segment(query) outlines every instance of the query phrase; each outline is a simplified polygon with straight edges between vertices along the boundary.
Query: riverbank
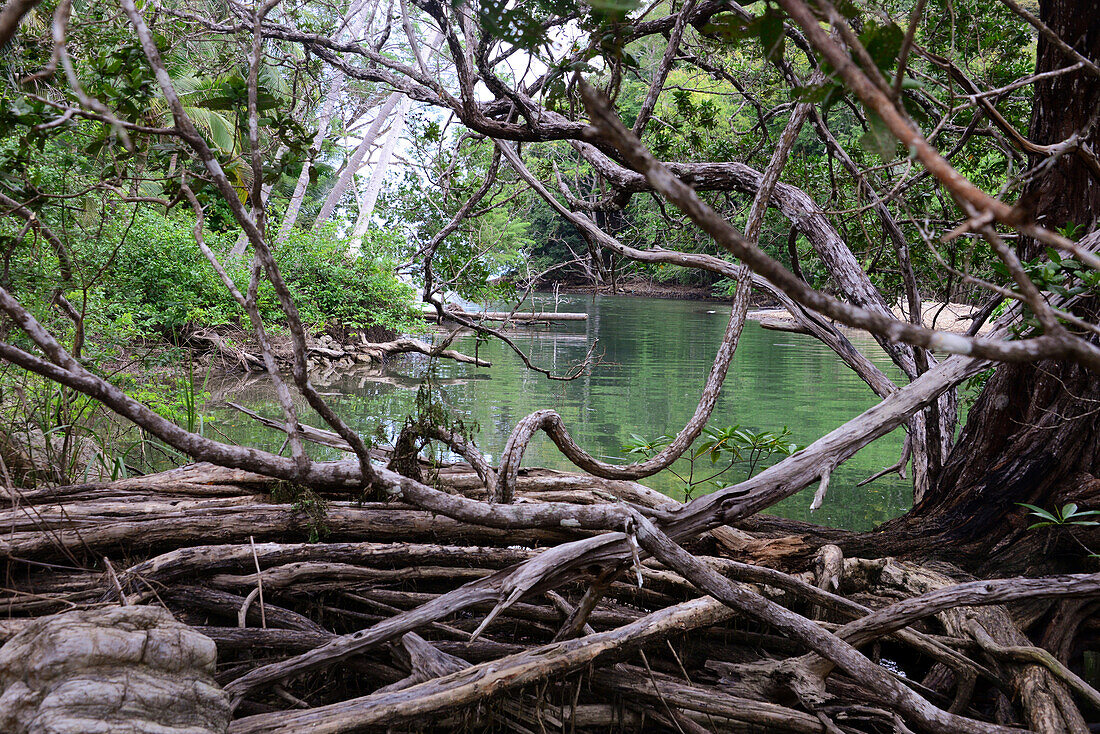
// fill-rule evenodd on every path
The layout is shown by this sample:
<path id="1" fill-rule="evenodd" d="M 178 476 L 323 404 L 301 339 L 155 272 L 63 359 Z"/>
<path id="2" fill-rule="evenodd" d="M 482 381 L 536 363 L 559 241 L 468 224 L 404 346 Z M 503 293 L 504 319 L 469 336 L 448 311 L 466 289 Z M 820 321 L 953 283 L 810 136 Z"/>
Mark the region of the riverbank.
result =
<path id="1" fill-rule="evenodd" d="M 934 301 L 923 301 L 922 306 L 922 318 L 925 326 L 950 333 L 965 334 L 971 326 L 973 313 L 977 310 L 973 305 L 958 303 L 945 303 Z M 763 328 L 794 333 L 806 333 L 787 309 L 774 307 L 753 310 L 747 314 L 747 318 L 758 321 Z M 897 318 L 905 320 L 909 318 L 907 310 L 898 305 L 891 309 Z M 992 324 L 988 322 L 981 326 L 978 333 L 985 334 L 992 330 Z M 836 324 L 843 329 L 850 331 L 857 331 L 841 324 Z"/>
<path id="2" fill-rule="evenodd" d="M 711 287 L 664 283 L 643 279 L 631 279 L 617 283 L 614 291 L 609 284 L 590 285 L 561 283 L 553 284 L 544 284 L 539 287 L 539 292 L 578 295 L 624 295 L 679 300 L 721 302 L 727 302 L 731 300 L 728 295 L 714 292 Z"/>

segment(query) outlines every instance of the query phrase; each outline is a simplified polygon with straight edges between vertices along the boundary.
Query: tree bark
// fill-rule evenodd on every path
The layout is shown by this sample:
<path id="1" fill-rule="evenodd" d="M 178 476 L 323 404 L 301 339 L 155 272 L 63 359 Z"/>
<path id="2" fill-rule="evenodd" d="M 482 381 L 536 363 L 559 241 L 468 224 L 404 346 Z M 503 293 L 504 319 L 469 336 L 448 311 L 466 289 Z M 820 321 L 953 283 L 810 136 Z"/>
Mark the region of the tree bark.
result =
<path id="1" fill-rule="evenodd" d="M 363 164 L 363 159 L 373 144 L 384 124 L 389 118 L 394 108 L 402 97 L 401 93 L 395 92 L 388 96 L 377 112 L 375 118 L 348 161 L 344 169 L 326 199 L 313 225 L 314 229 L 322 227 L 328 220 L 337 205 Z"/>
<path id="2" fill-rule="evenodd" d="M 890 525 L 913 528 L 913 523 L 957 542 L 1012 552 L 1012 541 L 1026 531 L 1029 519 L 1017 503 L 1024 502 L 1050 509 L 1072 500 L 1087 506 L 1100 500 L 1100 416 L 1100 374 L 1067 362 L 1044 361 L 1033 364 L 1001 364 L 967 417 L 968 421 L 934 486 L 906 518 Z M 1028 182 L 1021 196 L 1022 206 L 1031 209 L 1037 222 L 1050 230 L 1073 224 L 1083 228 L 1077 235 L 1095 230 L 1100 209 L 1100 185 L 1084 154 L 1065 154 Z M 1084 70 L 1037 81 L 1029 137 L 1038 145 L 1057 144 L 1078 133 L 1092 151 L 1100 148 L 1100 130 L 1089 122 L 1100 104 L 1100 79 Z M 1041 19 L 1074 48 L 1091 60 L 1100 60 L 1100 19 L 1091 3 L 1080 0 L 1042 0 Z M 1038 41 L 1037 72 L 1051 71 L 1073 63 L 1041 34 Z M 1041 247 L 1029 241 L 1020 246 L 1021 260 L 1041 256 Z M 1098 306 L 1093 298 L 1076 307 L 1078 315 L 1096 318 Z M 1031 157 L 1033 167 L 1046 158 L 1042 154 Z"/>
<path id="3" fill-rule="evenodd" d="M 360 200 L 360 208 L 349 246 L 349 254 L 356 256 L 360 254 L 363 238 L 369 226 L 372 213 L 396 145 L 403 133 L 407 115 L 411 106 L 411 100 L 405 96 L 398 104 L 391 128 L 369 180 L 367 187 Z"/>
<path id="4" fill-rule="evenodd" d="M 300 174 L 276 238 L 276 243 L 282 243 L 288 235 L 296 222 L 309 185 L 313 159 L 319 152 L 329 132 L 330 124 L 336 111 L 339 97 L 344 88 L 345 75 L 341 70 L 335 69 L 329 83 L 329 87 L 318 117 L 318 128 L 311 144 L 309 156 L 304 160 Z M 353 40 L 359 37 L 364 26 L 369 26 L 377 9 L 377 0 L 368 8 L 366 2 L 352 2 L 343 21 L 349 37 Z"/>

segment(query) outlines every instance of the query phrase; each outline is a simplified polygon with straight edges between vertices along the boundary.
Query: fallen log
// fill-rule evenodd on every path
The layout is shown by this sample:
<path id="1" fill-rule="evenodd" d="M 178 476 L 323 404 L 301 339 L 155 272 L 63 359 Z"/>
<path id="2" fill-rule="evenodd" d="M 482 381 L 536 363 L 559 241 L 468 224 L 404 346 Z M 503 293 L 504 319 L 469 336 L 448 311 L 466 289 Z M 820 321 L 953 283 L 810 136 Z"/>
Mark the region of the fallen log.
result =
<path id="1" fill-rule="evenodd" d="M 585 321 L 588 317 L 587 313 L 564 312 L 495 312 L 491 311 L 473 312 L 456 311 L 452 312 L 457 316 L 478 321 L 521 322 Z M 440 321 L 441 317 L 436 311 L 425 312 L 425 318 L 429 320 Z M 445 311 L 442 320 L 446 320 L 449 312 Z"/>
<path id="2" fill-rule="evenodd" d="M 478 358 L 469 356 L 452 349 L 436 347 L 420 340 L 410 337 L 401 337 L 390 341 L 376 343 L 364 341 L 342 345 L 334 343 L 330 346 L 315 345 L 308 348 L 307 355 L 320 356 L 332 361 L 349 358 L 357 362 L 368 361 L 381 362 L 387 357 L 398 354 L 417 353 L 436 358 L 445 358 L 482 367 L 491 367 L 491 362 Z"/>
<path id="3" fill-rule="evenodd" d="M 391 504 L 309 500 L 287 503 L 273 503 L 254 496 L 193 501 L 181 509 L 167 509 L 164 502 L 136 503 L 125 500 L 94 501 L 84 508 L 78 501 L 60 506 L 18 507 L 0 512 L 0 523 L 12 530 L 0 537 L 0 557 L 55 559 L 74 554 L 99 554 L 114 547 L 146 551 L 183 545 L 242 542 L 251 537 L 262 539 L 292 538 L 304 541 L 310 537 L 352 541 L 365 536 L 381 541 L 452 541 L 534 546 L 572 539 L 589 533 L 569 528 L 518 531 L 488 528 L 446 518 L 432 512 Z"/>
<path id="4" fill-rule="evenodd" d="M 309 731 L 313 734 L 334 734 L 371 725 L 392 725 L 416 717 L 454 708 L 541 679 L 585 666 L 605 655 L 624 652 L 652 640 L 725 621 L 733 614 L 713 598 L 703 598 L 658 611 L 622 628 L 584 638 L 555 643 L 467 669 L 395 692 L 386 692 L 306 711 L 292 711 L 246 717 L 232 723 L 229 734 L 270 734 Z"/>
<path id="5" fill-rule="evenodd" d="M 716 687 L 695 685 L 659 672 L 649 671 L 633 666 L 621 664 L 616 666 L 597 670 L 592 677 L 592 685 L 613 695 L 647 702 L 651 705 L 669 705 L 685 711 L 693 711 L 726 720 L 726 727 L 736 725 L 762 727 L 767 731 L 803 734 L 822 734 L 827 730 L 817 717 L 798 710 L 772 703 L 735 696 Z"/>
<path id="6" fill-rule="evenodd" d="M 38 614 L 117 603 L 162 605 L 217 643 L 220 681 L 239 704 L 233 731 L 338 731 L 365 726 L 417 726 L 445 730 L 474 725 L 533 730 L 559 724 L 591 732 L 612 721 L 635 732 L 658 726 L 675 730 L 831 732 L 832 721 L 861 732 L 906 723 L 931 730 L 1000 731 L 997 722 L 1032 718 L 1092 697 L 1090 688 L 1063 689 L 1022 655 L 1022 638 L 976 641 L 962 622 L 978 605 L 1054 595 L 1100 598 L 1100 583 L 1089 576 L 934 585 L 942 577 L 886 559 L 871 561 L 827 551 L 815 575 L 809 563 L 787 572 L 748 563 L 760 538 L 721 526 L 697 539 L 692 561 L 780 616 L 760 625 L 750 607 L 736 610 L 703 598 L 688 569 L 663 556 L 643 558 L 650 541 L 635 530 L 643 552 L 621 564 L 577 564 L 569 574 L 514 587 L 518 573 L 540 574 L 561 564 L 563 546 L 581 554 L 631 540 L 624 525 L 598 530 L 599 518 L 613 524 L 644 510 L 663 525 L 683 506 L 636 483 L 525 469 L 517 475 L 517 504 L 504 509 L 527 526 L 493 516 L 483 479 L 470 466 L 440 466 L 436 499 L 459 520 L 397 502 L 354 502 L 337 486 L 318 496 L 254 474 L 201 466 L 117 482 L 10 493 L 0 521 L 11 530 L 0 537 L 9 576 L 0 603 L 14 619 L 0 623 L 0 641 L 28 628 Z M 875 664 L 864 652 L 834 653 L 881 644 L 903 661 L 909 694 L 890 700 L 902 679 Z M 697 603 L 715 604 L 722 618 L 688 629 L 659 619 Z M 569 518 L 570 507 L 589 529 L 538 526 L 535 517 Z M 836 662 L 869 667 L 878 678 L 830 670 Z M 1001 626 L 1018 629 L 1001 606 L 985 606 Z M 914 624 L 931 614 L 946 627 L 941 635 Z M 721 557 L 724 537 L 742 543 L 736 559 Z M 782 699 L 792 683 L 811 698 Z M 1000 694 L 1021 690 L 1019 710 Z M 328 534 L 313 543 L 303 541 L 323 524 Z M 106 567 L 102 555 L 129 562 Z M 558 543 L 594 533 L 572 546 Z"/>

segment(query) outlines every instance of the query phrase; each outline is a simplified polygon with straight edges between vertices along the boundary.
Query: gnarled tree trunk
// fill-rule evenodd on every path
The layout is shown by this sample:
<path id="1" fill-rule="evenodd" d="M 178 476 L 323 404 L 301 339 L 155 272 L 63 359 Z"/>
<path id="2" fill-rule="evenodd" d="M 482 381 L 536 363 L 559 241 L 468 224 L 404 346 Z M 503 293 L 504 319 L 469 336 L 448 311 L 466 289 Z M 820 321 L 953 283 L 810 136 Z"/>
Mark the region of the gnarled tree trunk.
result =
<path id="1" fill-rule="evenodd" d="M 888 525 L 918 543 L 942 541 L 968 549 L 972 561 L 993 550 L 990 562 L 1022 568 L 1042 559 L 1027 557 L 1034 545 L 1020 540 L 1046 538 L 1041 534 L 1025 533 L 1030 518 L 1016 503 L 1026 502 L 1050 509 L 1070 501 L 1100 507 L 1100 375 L 1072 363 L 1047 361 L 1034 364 L 1004 364 L 999 366 L 968 416 L 968 421 L 939 478 L 908 516 Z M 1095 231 L 1100 213 L 1100 174 L 1088 160 L 1092 153 L 1063 155 L 1028 182 L 1021 197 L 1022 207 L 1031 208 L 1037 221 L 1051 230 L 1071 223 L 1083 228 L 1080 233 Z M 1084 70 L 1043 79 L 1037 83 L 1029 137 L 1037 146 L 1055 145 L 1078 133 L 1089 150 L 1100 150 L 1100 127 L 1089 122 L 1100 106 L 1100 78 Z M 1093 3 L 1080 0 L 1042 0 L 1041 19 L 1064 40 L 1091 60 L 1100 60 L 1100 20 Z M 1037 73 L 1058 69 L 1076 63 L 1040 34 L 1038 46 Z M 1074 309 L 1092 319 L 1100 306 L 1092 298 Z M 1021 259 L 1037 258 L 1042 251 L 1032 242 L 1021 246 Z M 1037 151 L 1031 160 L 1033 167 L 1048 157 Z M 1076 559 L 1086 554 L 1077 546 Z"/>

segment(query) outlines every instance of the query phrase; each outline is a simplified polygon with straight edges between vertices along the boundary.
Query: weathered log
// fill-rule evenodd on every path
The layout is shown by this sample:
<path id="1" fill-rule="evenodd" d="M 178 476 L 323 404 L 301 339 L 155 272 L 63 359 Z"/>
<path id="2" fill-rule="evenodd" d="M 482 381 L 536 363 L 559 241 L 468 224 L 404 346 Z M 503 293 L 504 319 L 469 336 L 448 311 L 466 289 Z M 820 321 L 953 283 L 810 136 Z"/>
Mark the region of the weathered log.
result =
<path id="1" fill-rule="evenodd" d="M 995 734 L 1009 734 L 1009 729 L 956 715 L 938 708 L 907 688 L 838 637 L 825 632 L 812 622 L 729 581 L 683 550 L 643 516 L 635 515 L 638 542 L 658 558 L 678 571 L 706 592 L 714 595 L 730 607 L 766 623 L 798 639 L 819 654 L 841 666 L 851 675 L 868 687 L 883 704 L 927 729 L 936 732 L 967 732 Z M 796 666 L 788 666 L 781 672 L 788 679 L 799 672 Z M 800 695 L 813 694 L 796 689 Z"/>
<path id="2" fill-rule="evenodd" d="M 379 540 L 419 540 L 495 542 L 533 546 L 576 538 L 579 530 L 519 530 L 493 529 L 451 520 L 428 511 L 334 502 L 302 508 L 287 504 L 227 503 L 199 503 L 179 512 L 154 511 L 144 515 L 131 503 L 97 504 L 84 514 L 78 503 L 68 503 L 62 508 L 37 507 L 31 512 L 22 507 L 9 511 L 8 523 L 17 518 L 25 530 L 9 533 L 0 538 L 0 557 L 49 558 L 122 546 L 131 549 L 150 549 L 194 543 L 245 541 L 250 536 L 263 539 L 296 536 L 305 539 L 311 534 L 336 540 L 369 537 Z"/>
<path id="3" fill-rule="evenodd" d="M 272 648 L 290 650 L 310 649 L 338 635 L 324 630 L 316 631 L 293 629 L 246 627 L 220 627 L 198 626 L 193 629 L 215 641 L 219 650 L 227 651 L 265 649 Z M 530 646 L 497 642 L 482 638 L 474 641 L 433 640 L 432 645 L 441 651 L 477 662 L 492 660 L 521 652 Z"/>
<path id="4" fill-rule="evenodd" d="M 226 592 L 198 586 L 175 586 L 160 593 L 161 598 L 175 605 L 215 613 L 231 619 L 237 619 L 241 609 L 246 607 L 246 598 Z M 247 621 L 252 624 L 260 624 L 262 619 L 272 626 L 310 632 L 317 634 L 325 632 L 322 627 L 307 617 L 269 603 L 264 602 L 262 614 L 257 600 L 247 607 Z"/>
<path id="5" fill-rule="evenodd" d="M 390 604 L 397 609 L 411 609 L 438 599 L 442 594 L 386 589 L 371 589 L 359 591 L 360 596 Z M 634 622 L 644 614 L 640 610 L 622 606 L 611 608 L 605 606 L 593 609 L 590 613 L 588 619 L 591 624 L 604 628 L 619 626 Z M 517 602 L 500 615 L 516 618 L 549 623 L 562 622 L 565 615 L 553 607 L 523 602 Z M 494 604 L 487 601 L 471 605 L 470 610 L 477 613 L 492 611 Z"/>
<path id="6" fill-rule="evenodd" d="M 249 680 L 255 670 L 279 672 L 281 656 L 369 638 L 362 651 L 422 626 L 433 650 L 475 663 L 501 663 L 501 656 L 534 653 L 532 648 L 488 640 L 462 641 L 475 627 L 505 641 L 520 635 L 528 645 L 554 639 L 588 598 L 591 608 L 579 621 L 590 626 L 582 642 L 636 624 L 648 609 L 667 609 L 696 592 L 688 579 L 649 560 L 638 566 L 644 589 L 615 580 L 616 566 L 578 566 L 575 573 L 531 588 L 527 599 L 502 605 L 500 583 L 526 564 L 537 574 L 556 563 L 557 551 L 509 546 L 525 533 L 548 533 L 540 529 L 516 531 L 510 523 L 457 522 L 397 503 L 359 503 L 307 498 L 336 512 L 338 534 L 353 538 L 367 516 L 386 519 L 395 530 L 397 517 L 424 517 L 422 542 L 344 542 L 302 543 L 264 542 L 304 530 L 302 524 L 256 524 L 255 518 L 295 508 L 265 502 L 268 491 L 282 487 L 256 475 L 242 475 L 234 494 L 216 468 L 166 476 L 166 494 L 158 493 L 154 478 L 69 488 L 9 508 L 7 520 L 17 531 L 0 542 L 73 532 L 100 546 L 153 551 L 158 545 L 128 537 L 145 531 L 144 521 L 197 522 L 179 543 L 193 543 L 220 534 L 226 518 L 239 527 L 238 543 L 179 548 L 119 570 L 117 587 L 130 600 L 160 598 L 189 621 L 207 625 L 210 613 L 234 621 L 244 607 L 248 625 L 261 624 L 260 603 L 246 599 L 262 580 L 265 587 L 264 615 L 270 628 L 208 628 L 226 657 L 219 681 Z M 696 559 L 725 576 L 756 585 L 768 603 L 809 612 L 815 605 L 845 619 L 876 615 L 840 593 L 872 592 L 872 605 L 888 601 L 878 584 L 894 584 L 897 574 L 889 562 L 842 559 L 838 554 L 816 574 L 795 575 L 722 558 L 700 556 Z M 632 517 L 626 505 L 609 501 L 622 498 L 667 523 L 680 504 L 636 484 L 525 469 L 517 480 L 528 501 L 508 512 L 538 518 L 540 502 L 563 518 L 567 505 L 594 518 Z M 654 674 L 699 671 L 774 669 L 775 663 L 760 663 L 761 654 L 806 655 L 808 644 L 744 628 L 744 620 L 733 630 L 722 627 L 693 633 L 698 652 L 664 659 L 647 651 Z M 347 699 L 400 680 L 404 673 L 384 661 L 382 648 L 346 662 L 358 677 L 345 689 L 321 665 L 314 669 L 328 684 L 320 700 L 297 681 L 273 690 L 274 698 L 250 698 L 246 717 L 285 715 L 272 710 L 271 702 L 342 712 Z M 11 609 L 33 614 L 33 605 L 87 604 L 119 596 L 109 576 L 39 566 L 8 556 L 21 575 L 10 584 Z M 947 667 L 959 682 L 953 713 L 979 714 L 965 707 L 977 682 L 1002 686 L 1013 676 L 1000 673 L 1003 655 L 992 658 L 988 667 L 968 657 L 981 649 L 954 626 L 946 638 L 905 628 L 888 630 L 897 642 Z M 751 726 L 742 719 L 698 708 L 708 686 L 687 693 L 659 684 L 663 696 L 671 691 L 667 710 L 651 692 L 623 693 L 632 708 L 652 720 L 658 713 L 688 731 L 700 726 L 735 731 Z M 486 493 L 477 474 L 467 466 L 441 467 L 438 479 L 458 493 L 444 497 L 464 512 Z M 526 694 L 479 708 L 478 721 L 533 723 L 544 704 Z M 873 699 L 850 678 L 832 676 L 827 690 L 846 704 Z M 737 543 L 761 543 L 752 534 L 722 526 L 710 531 L 713 537 Z M 591 706 L 619 693 L 597 686 L 575 703 Z M 590 578 L 608 571 L 598 594 L 565 582 Z M 468 615 L 440 623 L 458 596 Z M 127 526 L 113 541 L 101 534 L 106 521 Z M 843 626 L 818 622 L 819 634 L 844 637 Z M 785 661 L 790 671 L 807 670 L 808 658 Z M 345 638 L 335 633 L 366 624 L 375 626 Z M 1092 596 L 1097 590 L 1077 582 L 1070 592 Z M 1052 705 L 1060 705 L 1059 691 L 1042 683 Z M 746 698 L 749 688 L 741 686 L 720 693 Z M 21 624 L 0 625 L 0 635 L 17 633 Z M 939 706 L 952 701 L 920 687 Z M 437 543 L 428 528 L 443 529 L 445 545 Z M 546 604 L 534 594 L 556 588 Z M 470 689 L 471 702 L 492 694 Z M 824 726 L 810 711 L 803 723 Z M 877 711 L 865 715 L 887 719 L 894 714 Z M 1003 601 L 995 582 L 991 599 Z M 300 664 L 294 657 L 285 664 L 291 671 Z M 57 496 L 70 498 L 63 513 Z M 254 532 L 262 542 L 244 543 Z M 257 658 L 258 648 L 276 653 Z M 78 545 L 62 547 L 80 556 Z M 417 685 L 438 685 L 439 677 Z M 204 512 L 207 528 L 196 524 Z"/>
<path id="7" fill-rule="evenodd" d="M 453 313 L 457 316 L 475 320 L 507 322 L 542 322 L 565 321 L 582 321 L 587 320 L 587 313 L 561 312 L 493 312 L 488 311 L 476 312 L 468 312 L 460 311 L 452 312 L 444 311 L 442 320 L 446 320 L 449 313 Z M 425 319 L 437 321 L 441 319 L 437 312 L 425 312 Z"/>
<path id="8" fill-rule="evenodd" d="M 466 669 L 470 666 L 468 662 L 456 656 L 441 651 L 415 633 L 408 633 L 400 639 L 400 647 L 395 649 L 395 658 L 399 658 L 410 671 L 410 675 L 406 678 L 376 690 L 375 695 L 383 694 L 402 690 L 411 686 Z"/>
<path id="9" fill-rule="evenodd" d="M 372 356 L 378 355 L 378 359 L 385 356 L 407 353 L 418 353 L 433 357 L 440 357 L 454 360 L 461 363 L 473 364 L 480 367 L 491 367 L 491 361 L 469 356 L 451 349 L 439 348 L 414 338 L 403 337 L 388 342 L 374 343 L 364 342 L 358 345 L 354 345 L 354 351 Z"/>
<path id="10" fill-rule="evenodd" d="M 536 549 L 424 544 L 397 542 L 393 543 L 263 543 L 188 547 L 168 552 L 134 565 L 119 574 L 124 585 L 132 580 L 141 579 L 165 583 L 182 576 L 201 575 L 240 568 L 247 568 L 254 560 L 265 567 L 285 564 L 327 561 L 346 564 L 370 564 L 381 567 L 398 568 L 429 562 L 456 566 L 505 567 L 537 555 Z"/>
<path id="11" fill-rule="evenodd" d="M 105 482 L 86 483 L 61 487 L 48 487 L 32 490 L 0 485 L 0 506 L 43 504 L 81 499 L 94 499 L 127 496 L 171 497 L 176 495 L 209 497 L 224 496 L 238 496 L 252 492 L 265 491 L 277 485 L 271 478 L 238 469 L 219 467 L 209 463 L 199 462 L 157 473 Z"/>
<path id="12" fill-rule="evenodd" d="M 592 685 L 609 693 L 658 705 L 668 705 L 725 719 L 732 723 L 761 727 L 766 731 L 781 732 L 796 732 L 800 734 L 822 734 L 826 729 L 815 716 L 777 704 L 734 696 L 716 687 L 693 685 L 664 674 L 621 664 L 616 666 L 595 671 L 592 676 Z"/>
<path id="13" fill-rule="evenodd" d="M 581 639 L 554 643 L 488 663 L 482 664 L 392 693 L 376 694 L 306 711 L 292 711 L 246 717 L 232 722 L 230 734 L 250 734 L 309 731 L 313 734 L 333 734 L 376 724 L 394 725 L 411 718 L 461 706 L 528 683 L 582 667 L 603 656 L 622 652 L 667 635 L 721 622 L 729 618 L 733 613 L 712 598 L 702 598 L 655 612 L 627 626 Z"/>
<path id="14" fill-rule="evenodd" d="M 965 634 L 971 619 L 976 619 L 998 645 L 1024 646 L 1030 643 L 1000 604 L 1005 602 L 1036 597 L 1094 595 L 1100 582 L 1100 574 L 1061 576 L 1038 579 L 1008 579 L 952 584 L 950 578 L 917 564 L 894 564 L 893 583 L 899 587 L 922 593 L 848 624 L 837 633 L 857 638 L 887 623 L 891 626 L 937 611 L 944 612 L 939 616 L 951 630 Z M 1062 683 L 1053 677 L 1049 669 L 1029 664 L 1001 665 L 994 659 L 994 667 L 1006 669 L 1014 688 L 1019 693 L 1030 728 L 1045 733 L 1083 730 L 1086 724 Z M 963 607 L 983 604 L 980 610 Z M 892 570 L 889 564 L 883 571 Z"/>

